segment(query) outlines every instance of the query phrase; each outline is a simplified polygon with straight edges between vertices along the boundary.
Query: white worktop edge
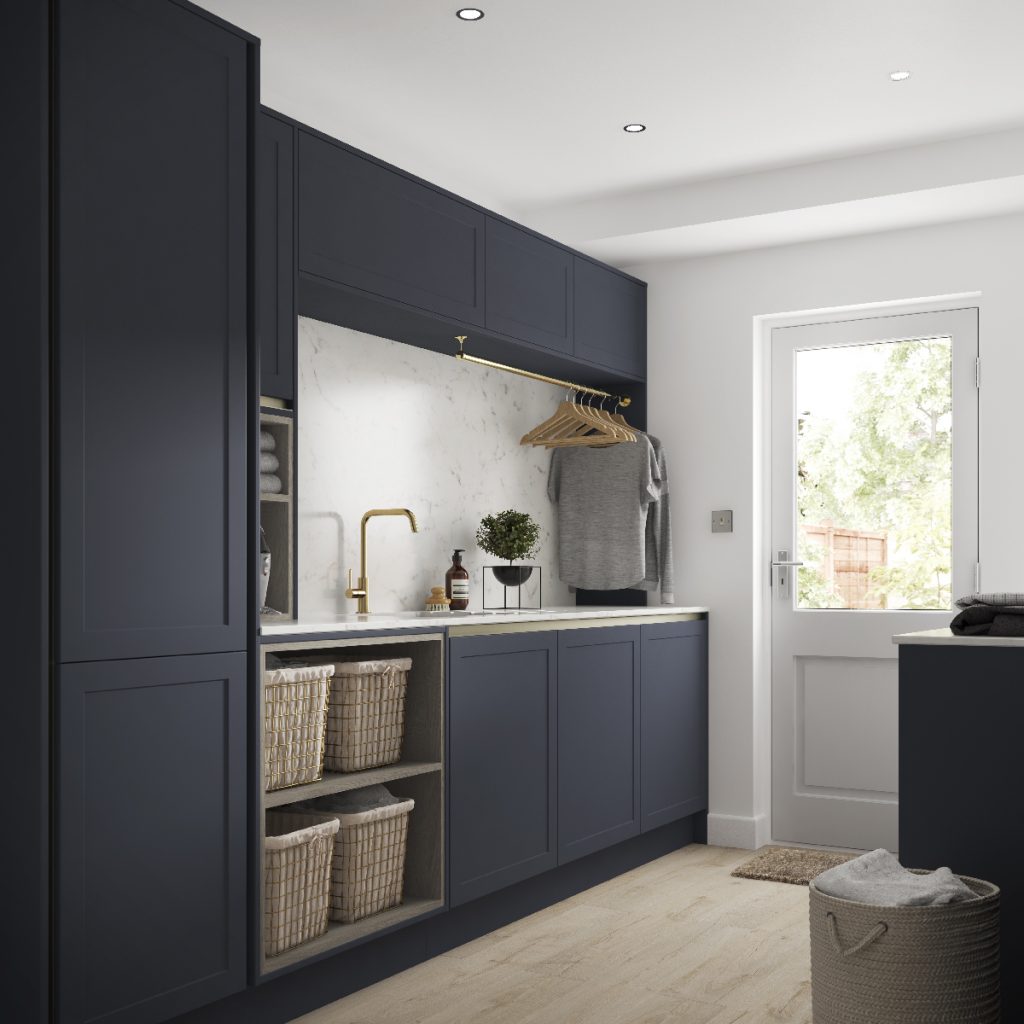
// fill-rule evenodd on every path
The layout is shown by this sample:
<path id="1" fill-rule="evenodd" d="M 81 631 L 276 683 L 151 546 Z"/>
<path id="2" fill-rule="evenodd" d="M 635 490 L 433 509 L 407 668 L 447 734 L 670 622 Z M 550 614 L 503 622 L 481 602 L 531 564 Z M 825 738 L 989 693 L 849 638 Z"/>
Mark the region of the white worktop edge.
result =
<path id="1" fill-rule="evenodd" d="M 893 636 L 893 643 L 898 645 L 909 644 L 925 645 L 997 647 L 1024 647 L 1024 637 L 1006 637 L 982 635 L 976 636 L 963 636 L 954 634 L 948 627 L 907 633 Z"/>

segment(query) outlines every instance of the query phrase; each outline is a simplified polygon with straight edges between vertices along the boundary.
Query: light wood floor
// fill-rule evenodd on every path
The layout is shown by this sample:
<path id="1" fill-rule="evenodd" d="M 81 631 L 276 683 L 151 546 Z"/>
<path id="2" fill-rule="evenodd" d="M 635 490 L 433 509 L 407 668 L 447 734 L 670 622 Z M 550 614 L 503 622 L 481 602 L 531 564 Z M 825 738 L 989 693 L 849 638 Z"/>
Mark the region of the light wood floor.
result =
<path id="1" fill-rule="evenodd" d="M 810 1024 L 808 891 L 805 887 L 731 878 L 729 872 L 752 853 L 694 844 L 300 1018 L 302 1024 L 760 1024 L 764 1022 Z"/>

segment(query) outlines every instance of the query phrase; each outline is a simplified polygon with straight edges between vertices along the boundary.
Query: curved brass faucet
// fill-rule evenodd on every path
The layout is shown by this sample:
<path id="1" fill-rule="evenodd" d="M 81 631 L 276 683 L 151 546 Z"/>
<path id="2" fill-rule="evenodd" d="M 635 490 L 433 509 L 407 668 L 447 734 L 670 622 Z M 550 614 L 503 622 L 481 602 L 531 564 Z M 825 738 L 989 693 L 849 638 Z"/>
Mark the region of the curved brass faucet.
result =
<path id="1" fill-rule="evenodd" d="M 390 508 L 388 509 L 371 509 L 362 516 L 360 527 L 360 576 L 354 588 L 352 584 L 353 569 L 348 569 L 348 581 L 349 585 L 345 592 L 347 598 L 357 600 L 357 614 L 368 614 L 367 541 L 366 529 L 368 521 L 372 518 L 382 516 L 404 516 L 408 519 L 413 533 L 418 533 L 418 524 L 414 513 L 406 508 Z"/>

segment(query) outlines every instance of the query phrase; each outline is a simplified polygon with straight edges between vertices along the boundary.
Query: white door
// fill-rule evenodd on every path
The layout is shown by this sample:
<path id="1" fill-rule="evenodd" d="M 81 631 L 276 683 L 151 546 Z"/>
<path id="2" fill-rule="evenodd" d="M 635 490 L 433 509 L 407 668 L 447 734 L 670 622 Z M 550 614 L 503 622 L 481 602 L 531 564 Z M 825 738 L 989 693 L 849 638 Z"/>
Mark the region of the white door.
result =
<path id="1" fill-rule="evenodd" d="M 775 329 L 771 339 L 771 563 L 772 602 L 772 832 L 774 841 L 866 849 L 897 849 L 897 660 L 893 634 L 949 625 L 955 599 L 976 589 L 978 553 L 978 314 L 973 308 L 860 319 Z"/>

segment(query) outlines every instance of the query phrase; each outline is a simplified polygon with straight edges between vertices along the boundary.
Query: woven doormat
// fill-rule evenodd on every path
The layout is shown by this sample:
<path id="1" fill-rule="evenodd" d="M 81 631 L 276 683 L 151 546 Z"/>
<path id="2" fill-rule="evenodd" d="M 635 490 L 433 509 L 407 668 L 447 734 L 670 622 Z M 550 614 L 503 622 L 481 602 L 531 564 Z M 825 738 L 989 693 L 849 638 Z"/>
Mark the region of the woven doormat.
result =
<path id="1" fill-rule="evenodd" d="M 806 885 L 824 871 L 854 858 L 857 854 L 851 854 L 773 846 L 767 846 L 758 851 L 752 859 L 739 866 L 731 873 L 733 877 L 780 882 L 799 885 Z"/>

